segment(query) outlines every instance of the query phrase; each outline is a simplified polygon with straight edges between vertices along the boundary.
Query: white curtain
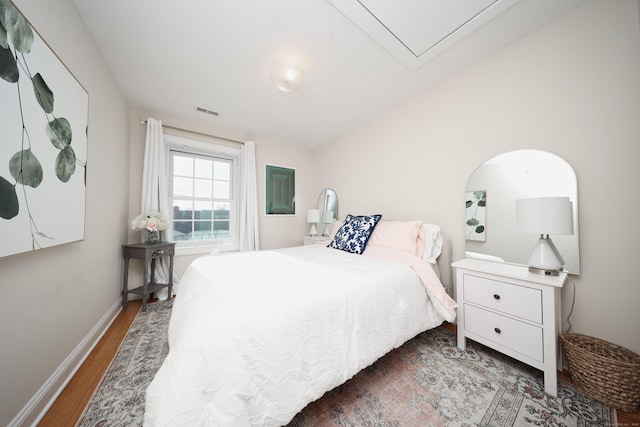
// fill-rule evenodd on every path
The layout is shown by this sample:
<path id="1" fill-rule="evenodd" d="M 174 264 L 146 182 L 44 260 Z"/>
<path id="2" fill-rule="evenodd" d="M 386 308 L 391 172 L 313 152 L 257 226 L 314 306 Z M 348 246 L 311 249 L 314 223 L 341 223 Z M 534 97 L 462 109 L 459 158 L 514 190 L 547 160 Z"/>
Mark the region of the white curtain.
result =
<path id="1" fill-rule="evenodd" d="M 171 216 L 168 200 L 168 183 L 167 154 L 163 136 L 161 121 L 148 117 L 147 123 L 141 201 L 141 213 L 145 215 L 152 212 L 159 212 L 169 219 Z M 158 283 L 168 283 L 169 271 L 169 257 L 162 257 L 156 260 L 155 278 Z M 173 241 L 172 226 L 171 225 L 165 230 L 161 231 L 161 241 Z M 167 289 L 163 289 L 155 295 L 160 299 L 167 299 Z M 174 273 L 173 282 L 173 294 L 176 290 L 177 278 Z"/>
<path id="2" fill-rule="evenodd" d="M 240 184 L 239 217 L 239 251 L 250 251 L 259 250 L 258 204 L 258 196 L 255 151 L 255 143 L 252 141 L 247 141 L 242 145 L 240 155 Z"/>

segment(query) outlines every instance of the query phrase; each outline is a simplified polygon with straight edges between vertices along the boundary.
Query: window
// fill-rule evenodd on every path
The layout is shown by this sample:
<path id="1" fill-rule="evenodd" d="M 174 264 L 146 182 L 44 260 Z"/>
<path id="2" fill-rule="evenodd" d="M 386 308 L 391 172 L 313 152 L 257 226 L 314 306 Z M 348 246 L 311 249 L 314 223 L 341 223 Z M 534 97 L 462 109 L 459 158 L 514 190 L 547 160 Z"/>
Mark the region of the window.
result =
<path id="1" fill-rule="evenodd" d="M 208 251 L 215 247 L 232 250 L 237 248 L 237 186 L 238 175 L 237 166 L 239 150 L 204 142 L 190 140 L 169 135 L 164 135 L 168 149 L 169 177 L 169 201 L 172 208 L 172 218 L 173 239 L 177 244 L 177 248 L 191 248 L 196 250 L 181 253 L 195 253 Z"/>

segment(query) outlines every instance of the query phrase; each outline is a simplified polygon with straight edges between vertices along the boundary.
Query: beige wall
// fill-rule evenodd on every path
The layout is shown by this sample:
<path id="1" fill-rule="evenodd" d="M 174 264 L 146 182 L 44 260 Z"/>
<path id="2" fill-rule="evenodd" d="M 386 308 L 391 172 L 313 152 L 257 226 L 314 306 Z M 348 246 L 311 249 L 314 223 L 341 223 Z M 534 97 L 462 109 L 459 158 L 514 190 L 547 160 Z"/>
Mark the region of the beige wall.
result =
<path id="1" fill-rule="evenodd" d="M 33 26 L 89 93 L 89 127 L 87 175 L 85 240 L 21 255 L 0 259 L 0 287 L 2 306 L 0 313 L 0 425 L 7 425 L 48 380 L 119 298 L 121 255 L 120 245 L 126 240 L 126 224 L 128 215 L 129 161 L 128 107 L 101 56 L 95 47 L 75 8 L 70 1 L 36 2 L 16 0 L 17 5 Z M 48 396 L 41 396 L 45 402 Z"/>
<path id="2" fill-rule="evenodd" d="M 26 408 L 26 404 L 34 397 L 36 404 L 45 404 L 60 384 L 47 388 L 49 395 L 37 396 L 37 392 L 55 376 L 68 359 L 107 313 L 118 307 L 121 279 L 121 244 L 140 240 L 140 234 L 128 230 L 130 219 L 139 214 L 145 129 L 138 120 L 154 117 L 170 125 L 240 140 L 251 139 L 256 142 L 260 212 L 260 230 L 261 248 L 266 249 L 302 244 L 302 235 L 307 231 L 306 210 L 315 205 L 318 191 L 313 186 L 312 151 L 250 135 L 236 134 L 139 109 L 129 108 L 101 57 L 95 48 L 72 3 L 56 1 L 56 5 L 23 6 L 22 10 L 32 24 L 71 70 L 89 93 L 89 139 L 87 177 L 86 230 L 84 241 L 13 257 L 0 259 L 0 284 L 6 304 L 0 312 L 0 385 L 0 425 L 7 425 L 22 410 L 27 418 L 21 421 L 32 422 L 44 407 Z M 297 216 L 269 217 L 264 215 L 264 163 L 296 168 Z M 176 271 L 181 274 L 194 256 L 176 257 Z M 137 265 L 132 264 L 131 283 L 141 274 Z"/>
<path id="3" fill-rule="evenodd" d="M 596 0 L 456 75 L 316 151 L 317 182 L 336 189 L 340 202 L 341 217 L 348 213 L 383 213 L 387 219 L 421 219 L 440 224 L 452 240 L 454 258 L 462 258 L 464 248 L 464 217 L 463 202 L 466 180 L 477 166 L 497 154 L 516 149 L 533 148 L 548 150 L 566 159 L 574 168 L 578 177 L 580 226 L 581 276 L 572 278 L 575 283 L 575 308 L 571 319 L 573 331 L 603 338 L 640 353 L 640 309 L 640 285 L 637 273 L 637 250 L 640 239 L 637 222 L 640 205 L 637 188 L 640 183 L 640 44 L 638 5 L 636 0 L 607 1 Z M 570 283 L 563 291 L 564 317 L 568 314 L 573 287 Z"/>
<path id="4" fill-rule="evenodd" d="M 297 245 L 307 230 L 305 211 L 316 203 L 316 197 L 324 186 L 337 189 L 341 218 L 347 213 L 383 213 L 388 219 L 421 219 L 440 224 L 453 241 L 454 257 L 462 257 L 464 236 L 462 203 L 466 180 L 476 166 L 496 154 L 519 148 L 541 148 L 562 156 L 575 168 L 579 182 L 582 275 L 575 278 L 576 302 L 572 321 L 575 331 L 598 336 L 640 352 L 639 313 L 640 290 L 634 269 L 639 233 L 635 223 L 640 204 L 636 188 L 640 180 L 640 38 L 636 0 L 597 0 L 360 127 L 314 152 L 250 135 L 239 135 L 140 110 L 130 111 L 70 0 L 51 2 L 15 1 L 22 11 L 89 93 L 89 137 L 85 241 L 0 260 L 0 288 L 4 304 L 0 313 L 0 425 L 6 425 L 17 415 L 118 301 L 121 276 L 121 244 L 140 237 L 127 231 L 130 218 L 138 214 L 145 128 L 137 123 L 150 115 L 172 125 L 234 138 L 256 140 L 259 174 L 261 243 L 264 249 Z M 264 217 L 264 163 L 270 163 L 297 168 L 297 217 Z M 573 287 L 567 286 L 563 294 L 566 315 Z M 179 272 L 185 268 L 191 257 L 176 261 Z"/>
<path id="5" fill-rule="evenodd" d="M 281 143 L 256 136 L 233 133 L 214 126 L 206 126 L 142 109 L 133 109 L 130 116 L 131 130 L 129 208 L 129 217 L 133 218 L 140 213 L 140 204 L 143 162 L 146 127 L 140 124 L 141 120 L 151 117 L 162 120 L 163 124 L 192 131 L 241 141 L 252 140 L 256 143 L 256 155 L 259 202 L 260 249 L 268 249 L 298 245 L 302 245 L 302 237 L 308 229 L 306 222 L 306 210 L 316 205 L 316 198 L 320 191 L 313 188 L 312 150 Z M 296 190 L 297 204 L 295 216 L 268 216 L 264 215 L 265 173 L 265 163 L 288 167 L 296 169 Z M 175 261 L 175 269 L 179 276 L 196 256 L 176 256 Z M 169 133 L 206 141 L 225 144 L 219 140 L 196 134 L 164 129 Z M 128 242 L 140 242 L 139 232 L 129 231 Z M 133 281 L 142 274 L 139 269 L 133 271 Z M 238 146 L 231 143 L 227 145 Z"/>

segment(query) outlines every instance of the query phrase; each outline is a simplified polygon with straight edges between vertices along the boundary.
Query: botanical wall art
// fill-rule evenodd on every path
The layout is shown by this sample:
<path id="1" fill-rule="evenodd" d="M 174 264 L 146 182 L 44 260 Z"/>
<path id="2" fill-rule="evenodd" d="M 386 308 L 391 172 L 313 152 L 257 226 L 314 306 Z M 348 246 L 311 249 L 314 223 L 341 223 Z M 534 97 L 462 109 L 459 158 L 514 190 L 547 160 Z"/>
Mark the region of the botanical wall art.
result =
<path id="1" fill-rule="evenodd" d="M 0 1 L 0 257 L 16 254 L 84 239 L 86 158 L 87 150 L 88 94 L 12 3 L 7 0 Z"/>
<path id="2" fill-rule="evenodd" d="M 266 165 L 266 202 L 265 213 L 268 215 L 291 215 L 295 214 L 295 170 L 284 167 L 270 165 Z"/>
<path id="3" fill-rule="evenodd" d="M 486 223 L 486 191 L 466 192 L 466 240 L 479 241 L 485 241 Z"/>

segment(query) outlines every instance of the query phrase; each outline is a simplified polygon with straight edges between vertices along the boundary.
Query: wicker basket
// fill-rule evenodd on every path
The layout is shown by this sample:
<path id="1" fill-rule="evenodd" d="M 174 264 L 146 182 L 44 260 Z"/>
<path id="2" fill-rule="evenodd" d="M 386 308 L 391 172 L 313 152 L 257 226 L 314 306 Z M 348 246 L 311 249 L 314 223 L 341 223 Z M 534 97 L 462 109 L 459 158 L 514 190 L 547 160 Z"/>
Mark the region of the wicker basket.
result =
<path id="1" fill-rule="evenodd" d="M 573 383 L 587 395 L 612 407 L 627 412 L 636 412 L 640 404 L 640 356 L 620 346 L 595 338 L 579 334 L 570 333 L 561 335 L 561 340 L 567 359 Z"/>

